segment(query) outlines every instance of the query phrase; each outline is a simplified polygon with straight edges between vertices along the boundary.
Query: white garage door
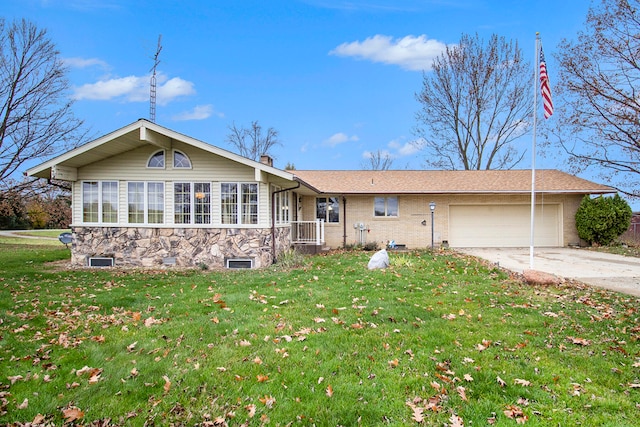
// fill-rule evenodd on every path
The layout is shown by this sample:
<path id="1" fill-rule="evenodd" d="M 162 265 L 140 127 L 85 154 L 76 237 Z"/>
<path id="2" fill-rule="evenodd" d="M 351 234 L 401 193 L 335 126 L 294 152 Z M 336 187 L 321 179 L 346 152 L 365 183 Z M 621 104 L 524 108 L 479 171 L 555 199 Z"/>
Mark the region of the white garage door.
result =
<path id="1" fill-rule="evenodd" d="M 530 205 L 450 205 L 449 210 L 449 244 L 453 247 L 529 247 L 531 223 L 530 217 L 531 209 Z M 535 246 L 557 247 L 562 245 L 562 237 L 561 206 L 558 204 L 536 206 L 535 233 Z"/>

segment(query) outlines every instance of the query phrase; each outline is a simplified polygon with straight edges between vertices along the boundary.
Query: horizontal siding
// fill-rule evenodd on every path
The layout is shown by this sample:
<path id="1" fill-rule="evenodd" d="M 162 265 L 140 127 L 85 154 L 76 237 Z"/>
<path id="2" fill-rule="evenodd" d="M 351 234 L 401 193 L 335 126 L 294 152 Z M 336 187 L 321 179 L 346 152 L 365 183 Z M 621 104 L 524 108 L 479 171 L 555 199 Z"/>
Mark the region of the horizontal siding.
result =
<path id="1" fill-rule="evenodd" d="M 145 167 L 151 155 L 158 151 L 157 147 L 146 145 L 131 151 L 78 169 L 78 181 L 74 182 L 73 213 L 73 224 L 82 224 L 82 181 L 119 181 L 119 223 L 110 226 L 121 226 L 128 225 L 127 198 L 127 181 L 165 182 L 165 222 L 158 227 L 174 226 L 174 211 L 173 182 L 212 182 L 211 190 L 212 210 L 212 224 L 203 225 L 184 225 L 184 227 L 198 227 L 221 226 L 220 182 L 242 182 L 255 183 L 255 169 L 185 144 L 175 143 L 173 148 L 183 152 L 191 159 L 192 169 L 172 169 L 172 150 L 166 150 L 165 169 L 152 169 Z M 229 228 L 244 228 L 267 227 L 271 225 L 270 216 L 269 183 L 258 183 L 258 225 L 223 225 Z"/>
<path id="2" fill-rule="evenodd" d="M 172 169 L 172 152 L 166 151 L 166 169 L 151 169 L 146 167 L 149 157 L 158 150 L 158 148 L 147 145 L 123 154 L 106 159 L 100 162 L 94 163 L 78 169 L 78 180 L 108 180 L 117 177 L 121 180 L 145 180 L 150 181 L 154 180 L 213 181 L 246 181 L 250 182 L 255 181 L 254 169 L 227 159 L 184 144 L 175 144 L 175 148 L 188 155 L 192 163 L 192 169 Z"/>

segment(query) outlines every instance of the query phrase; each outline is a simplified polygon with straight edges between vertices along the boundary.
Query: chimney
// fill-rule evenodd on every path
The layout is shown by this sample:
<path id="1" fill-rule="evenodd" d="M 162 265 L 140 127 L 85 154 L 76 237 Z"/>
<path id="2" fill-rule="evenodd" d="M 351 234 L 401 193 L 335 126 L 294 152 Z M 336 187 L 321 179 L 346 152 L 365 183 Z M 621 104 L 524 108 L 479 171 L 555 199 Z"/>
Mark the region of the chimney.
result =
<path id="1" fill-rule="evenodd" d="M 268 166 L 273 167 L 273 159 L 268 155 L 266 154 L 264 154 L 260 156 L 260 163 L 264 164 Z"/>

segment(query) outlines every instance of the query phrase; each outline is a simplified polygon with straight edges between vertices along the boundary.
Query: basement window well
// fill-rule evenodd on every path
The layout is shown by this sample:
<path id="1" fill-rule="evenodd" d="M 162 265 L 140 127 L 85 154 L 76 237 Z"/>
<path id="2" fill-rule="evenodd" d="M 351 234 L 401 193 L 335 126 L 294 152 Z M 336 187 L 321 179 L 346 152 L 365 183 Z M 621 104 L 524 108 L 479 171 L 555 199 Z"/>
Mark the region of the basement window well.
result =
<path id="1" fill-rule="evenodd" d="M 110 257 L 90 257 L 88 260 L 88 265 L 91 267 L 110 267 L 114 266 L 114 258 Z"/>
<path id="2" fill-rule="evenodd" d="M 235 259 L 227 259 L 226 262 L 226 267 L 230 269 L 249 269 L 253 268 L 253 259 L 249 258 L 237 258 Z"/>

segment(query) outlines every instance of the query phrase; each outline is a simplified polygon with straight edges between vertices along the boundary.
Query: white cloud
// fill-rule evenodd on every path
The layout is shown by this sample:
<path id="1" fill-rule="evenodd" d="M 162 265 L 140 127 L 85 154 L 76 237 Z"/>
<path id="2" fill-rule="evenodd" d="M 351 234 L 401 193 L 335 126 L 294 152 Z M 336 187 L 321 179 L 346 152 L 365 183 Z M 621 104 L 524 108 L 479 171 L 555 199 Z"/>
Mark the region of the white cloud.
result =
<path id="1" fill-rule="evenodd" d="M 65 58 L 62 60 L 64 65 L 73 68 L 85 68 L 94 66 L 98 66 L 104 69 L 108 69 L 108 65 L 105 61 L 95 58 L 85 58 L 74 57 L 70 58 Z"/>
<path id="2" fill-rule="evenodd" d="M 419 144 L 414 141 L 405 142 L 404 144 L 397 140 L 392 140 L 394 141 L 389 142 L 388 146 L 396 152 L 399 157 L 410 156 L 420 151 Z"/>
<path id="3" fill-rule="evenodd" d="M 426 35 L 415 36 L 409 35 L 397 40 L 390 36 L 376 35 L 365 40 L 342 44 L 328 53 L 334 55 L 351 57 L 389 64 L 398 65 L 404 69 L 418 71 L 430 69 L 434 59 L 446 49 L 446 44 L 434 39 L 428 39 Z"/>
<path id="4" fill-rule="evenodd" d="M 126 102 L 144 102 L 149 101 L 150 95 L 150 76 L 128 76 L 120 78 L 113 78 L 99 81 L 95 83 L 87 84 L 74 88 L 74 99 L 79 100 L 107 100 L 120 99 Z M 169 79 L 164 75 L 160 73 L 156 77 L 157 86 L 156 99 L 157 104 L 165 105 L 177 98 L 182 96 L 186 96 L 195 94 L 194 83 L 176 77 Z"/>
<path id="5" fill-rule="evenodd" d="M 341 132 L 333 135 L 329 138 L 324 141 L 324 144 L 333 147 L 339 144 L 350 141 L 357 141 L 360 139 L 355 135 L 349 136 Z"/>
<path id="6" fill-rule="evenodd" d="M 195 106 L 192 110 L 183 112 L 173 116 L 172 119 L 176 121 L 180 121 L 203 120 L 215 115 L 219 117 L 224 117 L 224 113 L 216 112 L 212 104 L 208 104 L 206 105 L 201 105 Z"/>
<path id="7" fill-rule="evenodd" d="M 163 84 L 158 84 L 157 89 L 157 103 L 160 105 L 165 105 L 176 98 L 195 94 L 194 84 L 193 83 L 182 79 L 178 77 L 174 77 Z M 160 79 L 158 79 L 158 83 L 160 83 Z"/>

